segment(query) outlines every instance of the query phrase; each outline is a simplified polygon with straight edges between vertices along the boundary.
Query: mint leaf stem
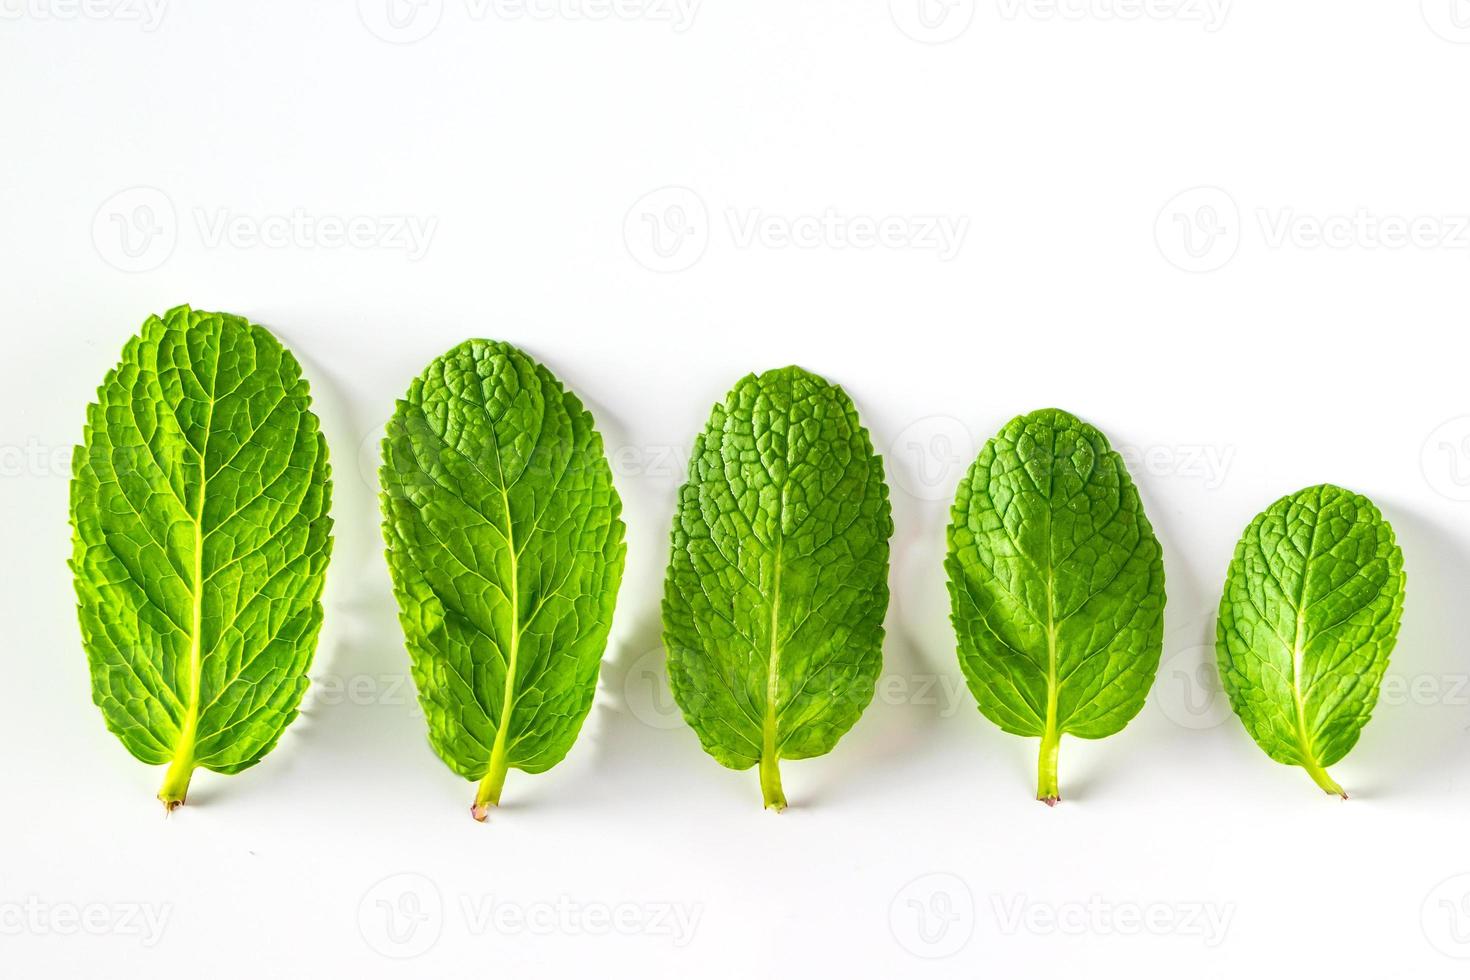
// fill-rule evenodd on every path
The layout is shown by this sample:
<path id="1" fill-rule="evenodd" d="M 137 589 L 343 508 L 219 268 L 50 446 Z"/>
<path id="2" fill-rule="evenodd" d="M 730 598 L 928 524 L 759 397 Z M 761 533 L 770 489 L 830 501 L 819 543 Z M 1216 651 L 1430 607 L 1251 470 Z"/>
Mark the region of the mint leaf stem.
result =
<path id="1" fill-rule="evenodd" d="M 1037 799 L 1053 807 L 1060 799 L 1058 780 L 1058 758 L 1061 733 L 1053 727 L 1046 731 L 1041 740 L 1038 763 L 1038 782 Z"/>

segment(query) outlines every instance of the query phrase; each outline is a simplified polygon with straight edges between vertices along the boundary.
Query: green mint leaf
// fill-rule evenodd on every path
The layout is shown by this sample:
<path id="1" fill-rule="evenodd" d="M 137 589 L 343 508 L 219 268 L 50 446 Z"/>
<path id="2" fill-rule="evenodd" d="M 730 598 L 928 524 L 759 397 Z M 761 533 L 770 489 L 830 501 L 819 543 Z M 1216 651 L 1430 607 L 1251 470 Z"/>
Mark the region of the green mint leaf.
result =
<path id="1" fill-rule="evenodd" d="M 1333 485 L 1309 487 L 1276 501 L 1249 524 L 1237 546 L 1227 576 L 1217 622 L 1217 657 L 1224 690 L 1252 738 L 1274 761 L 1304 767 L 1325 792 L 1347 796 L 1325 771 L 1353 748 L 1374 707 L 1401 619 L 1405 590 L 1403 558 L 1391 527 L 1369 499 Z"/>
<path id="2" fill-rule="evenodd" d="M 454 772 L 480 783 L 472 813 L 480 821 L 498 801 L 509 766 L 532 774 L 547 771 L 568 753 L 590 709 L 624 564 L 622 508 L 593 418 L 549 370 L 509 344 L 471 339 L 431 363 L 398 404 L 383 442 L 382 499 L 387 555 L 414 677 L 435 751 Z"/>
<path id="3" fill-rule="evenodd" d="M 298 362 L 267 330 L 230 314 L 197 312 L 182 305 L 148 321 L 128 344 L 88 410 L 84 440 L 74 453 L 70 508 L 75 543 L 71 562 L 95 700 L 109 729 L 144 763 L 170 765 L 159 797 L 170 810 L 183 803 L 195 767 L 231 775 L 253 765 L 269 752 L 298 711 L 323 614 L 320 599 L 330 546 L 328 455 Z"/>
<path id="4" fill-rule="evenodd" d="M 893 529 L 882 464 L 845 391 L 800 368 L 790 367 L 743 378 L 714 411 L 693 449 L 688 481 L 679 492 L 663 606 L 664 636 L 672 694 L 707 752 L 723 765 L 741 770 L 758 764 L 766 807 L 785 808 L 777 761 L 825 755 L 857 720 L 873 695 L 882 660 L 883 621 L 888 601 L 888 542 Z"/>
<path id="5" fill-rule="evenodd" d="M 1122 460 L 1099 431 L 1065 411 L 1046 408 L 1013 420 L 988 442 L 958 488 L 948 533 L 946 567 L 960 664 L 981 712 L 1007 733 L 1041 738 L 1038 799 L 1053 805 L 1060 799 L 1056 768 L 1061 734 L 1093 739 L 1118 733 L 1141 709 L 1160 662 L 1165 595 L 1161 549 Z"/>

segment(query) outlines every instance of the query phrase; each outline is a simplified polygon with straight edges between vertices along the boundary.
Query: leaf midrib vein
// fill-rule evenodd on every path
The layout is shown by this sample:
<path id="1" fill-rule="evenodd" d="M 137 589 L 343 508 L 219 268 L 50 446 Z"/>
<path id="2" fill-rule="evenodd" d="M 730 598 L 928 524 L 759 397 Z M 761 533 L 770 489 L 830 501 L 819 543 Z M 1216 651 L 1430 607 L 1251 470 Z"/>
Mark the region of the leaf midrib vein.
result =
<path id="1" fill-rule="evenodd" d="M 780 526 L 781 516 L 785 508 L 785 494 L 783 486 L 781 505 L 778 509 L 773 565 L 772 595 L 769 628 L 769 646 L 767 670 L 766 708 L 762 726 L 763 746 L 762 753 L 775 754 L 777 743 L 777 700 L 779 689 L 779 671 L 780 645 L 778 636 L 782 563 L 784 536 Z"/>
<path id="2" fill-rule="evenodd" d="M 1303 557 L 1302 574 L 1295 606 L 1297 612 L 1293 639 L 1290 651 L 1292 666 L 1291 686 L 1295 710 L 1295 718 L 1300 749 L 1304 757 L 1304 763 L 1310 766 L 1316 766 L 1315 754 L 1312 750 L 1305 717 L 1305 701 L 1301 685 L 1301 678 L 1304 667 L 1304 634 L 1306 627 L 1306 593 L 1311 564 L 1318 532 L 1321 526 L 1323 505 L 1319 497 L 1319 505 L 1315 511 L 1312 529 Z"/>
<path id="3" fill-rule="evenodd" d="M 207 456 L 216 401 L 219 365 L 224 336 L 222 329 L 216 336 L 214 365 L 211 370 L 211 386 L 203 424 L 204 438 L 198 453 L 199 485 L 194 515 L 194 556 L 190 644 L 189 687 L 186 714 L 175 756 L 176 760 L 192 763 L 200 711 L 203 654 L 202 641 L 203 600 L 205 584 L 203 569 L 203 554 L 205 535 L 203 524 L 208 479 Z"/>

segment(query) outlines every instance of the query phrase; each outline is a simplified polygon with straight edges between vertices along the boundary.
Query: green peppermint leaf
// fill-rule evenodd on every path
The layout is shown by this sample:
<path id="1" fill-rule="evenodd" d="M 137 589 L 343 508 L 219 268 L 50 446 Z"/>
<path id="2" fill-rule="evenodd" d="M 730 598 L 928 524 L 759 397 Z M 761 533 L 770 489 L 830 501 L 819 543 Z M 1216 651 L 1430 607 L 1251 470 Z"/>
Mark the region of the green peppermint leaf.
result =
<path id="1" fill-rule="evenodd" d="M 1007 733 L 1041 738 L 1038 798 L 1052 805 L 1060 799 L 1056 767 L 1061 735 L 1097 739 L 1119 732 L 1141 709 L 1160 662 L 1165 595 L 1161 550 L 1122 460 L 1099 431 L 1065 411 L 1047 408 L 1013 420 L 988 442 L 958 488 L 949 528 L 946 566 L 961 667 L 981 712 Z"/>
<path id="2" fill-rule="evenodd" d="M 1391 527 L 1369 499 L 1335 486 L 1323 485 L 1301 490 L 1275 502 L 1248 525 L 1230 563 L 1217 621 L 1217 658 L 1224 689 L 1250 735 L 1274 761 L 1303 767 L 1325 792 L 1347 797 L 1325 769 L 1343 758 L 1355 744 L 1374 707 L 1401 619 L 1405 590 L 1403 558 Z"/>
<path id="3" fill-rule="evenodd" d="M 694 446 L 687 483 L 680 489 L 663 607 L 664 635 L 672 693 L 706 751 L 724 766 L 742 770 L 758 764 L 766 807 L 785 808 L 777 760 L 814 757 L 829 752 L 870 702 L 881 667 L 891 518 L 882 464 L 846 393 L 818 376 L 790 367 L 742 379 L 715 410 Z"/>
<path id="4" fill-rule="evenodd" d="M 89 406 L 83 444 L 75 450 L 71 488 L 72 560 L 82 633 L 91 671 L 93 696 L 108 726 L 134 756 L 147 763 L 170 765 L 159 797 L 170 810 L 183 803 L 195 767 L 232 775 L 261 761 L 297 713 L 323 615 L 320 599 L 330 548 L 330 483 L 326 447 L 297 361 L 267 330 L 230 314 L 197 312 L 182 306 L 147 320 Z"/>
<path id="5" fill-rule="evenodd" d="M 508 768 L 540 774 L 567 755 L 590 708 L 625 560 L 621 506 L 592 416 L 549 370 L 509 344 L 472 339 L 431 363 L 398 404 L 383 444 L 382 497 L 387 555 L 414 676 L 434 749 L 453 771 L 480 784 L 472 812 L 480 821 L 498 801 Z"/>

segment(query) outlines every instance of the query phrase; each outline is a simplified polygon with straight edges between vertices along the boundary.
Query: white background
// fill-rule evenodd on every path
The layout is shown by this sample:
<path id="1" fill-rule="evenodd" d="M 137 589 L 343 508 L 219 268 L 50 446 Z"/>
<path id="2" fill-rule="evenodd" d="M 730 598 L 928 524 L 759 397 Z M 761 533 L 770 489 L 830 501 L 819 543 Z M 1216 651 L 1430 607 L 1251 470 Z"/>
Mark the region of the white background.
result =
<path id="1" fill-rule="evenodd" d="M 865 2 L 544 0 L 536 7 L 454 0 L 319 3 L 0 0 L 0 372 L 5 705 L 0 712 L 0 973 L 126 976 L 450 976 L 1240 977 L 1248 972 L 1399 979 L 1462 976 L 1470 949 L 1470 666 L 1470 396 L 1467 328 L 1470 4 L 1148 0 L 869 0 Z M 275 330 L 303 361 L 335 460 L 337 537 L 310 706 L 263 765 L 234 778 L 198 773 L 188 806 L 167 821 L 153 797 L 162 774 L 129 758 L 91 705 L 68 571 L 67 462 L 94 389 L 145 316 L 182 302 L 240 313 Z M 434 758 L 414 708 L 378 532 L 374 471 L 379 426 L 428 360 L 471 335 L 522 344 L 586 397 L 611 448 L 628 524 L 628 565 L 597 701 L 574 752 L 548 775 L 510 774 L 503 808 L 480 826 L 467 813 L 473 789 Z M 796 362 L 846 386 L 887 459 L 896 521 L 884 683 L 868 712 L 828 757 L 783 766 L 790 810 L 763 813 L 754 772 L 732 773 L 705 756 L 661 687 L 658 606 L 674 497 L 690 442 L 714 402 L 745 372 Z M 1164 665 L 1146 710 L 1117 737 L 1062 743 L 1062 806 L 1034 801 L 1036 742 L 1005 736 L 978 714 L 956 667 L 941 565 L 947 499 L 982 441 L 1016 413 L 1055 404 L 1084 415 L 1125 450 L 1164 548 L 1168 587 Z M 1354 798 L 1344 804 L 1262 755 L 1213 689 L 1213 610 L 1235 539 L 1252 516 L 1281 494 L 1326 480 L 1372 495 L 1394 524 L 1407 557 L 1409 600 L 1382 705 L 1337 776 Z"/>

